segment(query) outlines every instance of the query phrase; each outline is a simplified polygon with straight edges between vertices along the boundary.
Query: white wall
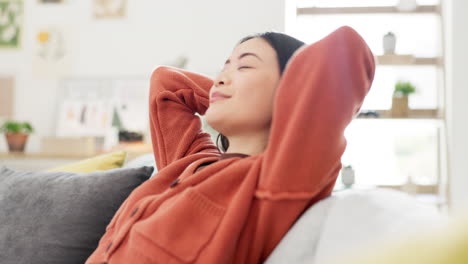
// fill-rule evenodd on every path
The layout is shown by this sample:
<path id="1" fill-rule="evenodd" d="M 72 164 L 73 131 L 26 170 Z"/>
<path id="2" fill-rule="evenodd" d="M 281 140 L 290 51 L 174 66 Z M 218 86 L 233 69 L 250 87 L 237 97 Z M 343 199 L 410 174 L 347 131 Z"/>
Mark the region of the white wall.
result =
<path id="1" fill-rule="evenodd" d="M 23 43 L 21 49 L 8 51 L 0 50 L 0 74 L 13 74 L 16 78 L 15 118 L 31 121 L 37 130 L 28 142 L 27 151 L 39 151 L 39 137 L 53 135 L 56 115 L 55 111 L 58 86 L 58 79 L 47 80 L 34 78 L 32 69 L 33 49 L 38 27 L 45 25 L 64 25 L 67 29 L 72 45 L 70 77 L 96 77 L 139 76 L 147 79 L 156 65 L 170 62 L 179 55 L 185 55 L 189 57 L 188 69 L 214 76 L 223 63 L 236 42 L 245 35 L 261 31 L 272 30 L 284 31 L 284 0 L 239 0 L 235 1 L 205 0 L 192 1 L 188 0 L 129 0 L 126 19 L 95 20 L 92 15 L 92 0 L 69 1 L 65 4 L 38 4 L 36 0 L 25 0 Z M 0 152 L 6 150 L 4 139 L 0 137 Z"/>
<path id="2" fill-rule="evenodd" d="M 447 53 L 447 86 L 448 90 L 447 99 L 448 113 L 447 117 L 448 123 L 449 146 L 450 190 L 450 200 L 452 209 L 455 213 L 468 210 L 468 103 L 468 73 L 467 69 L 468 55 L 468 32 L 467 28 L 468 24 L 468 1 L 464 0 L 445 0 L 447 4 L 447 18 L 446 25 L 447 39 L 446 43 Z"/>

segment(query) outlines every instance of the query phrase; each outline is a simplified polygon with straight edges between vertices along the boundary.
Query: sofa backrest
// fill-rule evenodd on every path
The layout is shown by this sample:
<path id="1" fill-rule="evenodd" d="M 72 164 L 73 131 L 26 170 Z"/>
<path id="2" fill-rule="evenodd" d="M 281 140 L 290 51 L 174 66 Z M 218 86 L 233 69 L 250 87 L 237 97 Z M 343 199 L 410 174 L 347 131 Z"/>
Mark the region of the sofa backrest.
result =
<path id="1" fill-rule="evenodd" d="M 298 220 L 267 259 L 266 264 L 295 263 L 328 263 L 336 257 L 341 258 L 364 252 L 367 246 L 386 242 L 423 231 L 434 226 L 441 226 L 447 219 L 433 206 L 424 204 L 413 197 L 402 192 L 380 188 L 366 190 L 350 190 L 339 192 L 335 192 L 329 197 L 317 203 L 308 209 Z"/>

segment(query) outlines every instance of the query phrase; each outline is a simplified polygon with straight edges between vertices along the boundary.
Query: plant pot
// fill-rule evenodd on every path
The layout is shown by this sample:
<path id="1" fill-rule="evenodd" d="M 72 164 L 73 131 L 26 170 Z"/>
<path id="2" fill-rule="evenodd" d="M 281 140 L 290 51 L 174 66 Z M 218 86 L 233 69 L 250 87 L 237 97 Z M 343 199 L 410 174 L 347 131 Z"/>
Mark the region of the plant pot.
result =
<path id="1" fill-rule="evenodd" d="M 392 104 L 391 113 L 392 117 L 408 117 L 409 113 L 408 98 L 408 96 L 393 96 L 392 100 Z"/>
<path id="2" fill-rule="evenodd" d="M 26 133 L 5 133 L 6 140 L 8 145 L 8 148 L 10 152 L 24 152 L 25 146 L 28 138 L 28 134 Z"/>

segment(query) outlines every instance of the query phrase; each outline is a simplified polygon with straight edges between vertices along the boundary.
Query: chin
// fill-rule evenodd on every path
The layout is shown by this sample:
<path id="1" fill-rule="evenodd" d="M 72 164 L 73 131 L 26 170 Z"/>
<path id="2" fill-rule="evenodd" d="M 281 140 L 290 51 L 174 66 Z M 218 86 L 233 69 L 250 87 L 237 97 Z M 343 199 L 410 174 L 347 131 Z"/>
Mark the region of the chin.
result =
<path id="1" fill-rule="evenodd" d="M 210 107 L 211 108 L 208 108 L 204 116 L 206 121 L 210 127 L 211 127 L 215 130 L 220 133 L 226 132 L 225 129 L 230 124 L 226 123 L 233 117 L 226 117 L 228 116 L 218 109 L 214 109 Z"/>
<path id="2" fill-rule="evenodd" d="M 220 122 L 216 121 L 220 119 L 221 118 L 216 116 L 220 115 L 214 111 L 213 110 L 211 107 L 209 107 L 206 112 L 204 116 L 206 121 L 207 122 L 209 126 L 218 131 L 217 126 L 217 124 Z"/>

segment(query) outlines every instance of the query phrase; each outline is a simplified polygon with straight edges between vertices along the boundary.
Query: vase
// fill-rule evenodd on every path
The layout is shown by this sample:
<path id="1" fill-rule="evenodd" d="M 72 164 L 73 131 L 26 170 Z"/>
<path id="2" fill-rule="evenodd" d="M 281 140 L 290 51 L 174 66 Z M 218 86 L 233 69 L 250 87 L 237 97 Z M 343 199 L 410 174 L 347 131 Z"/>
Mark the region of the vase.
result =
<path id="1" fill-rule="evenodd" d="M 384 54 L 393 54 L 395 53 L 396 43 L 396 37 L 394 33 L 390 32 L 388 32 L 383 38 L 383 46 Z"/>
<path id="2" fill-rule="evenodd" d="M 408 117 L 409 113 L 408 98 L 408 96 L 393 96 L 392 101 L 391 116 L 394 117 Z"/>
<path id="3" fill-rule="evenodd" d="M 28 134 L 26 133 L 5 133 L 6 140 L 8 145 L 8 148 L 10 152 L 24 152 L 25 146 L 28 138 Z"/>
<path id="4" fill-rule="evenodd" d="M 397 6 L 397 9 L 403 12 L 410 12 L 416 10 L 418 6 L 418 4 L 416 0 L 400 0 Z"/>
<path id="5" fill-rule="evenodd" d="M 341 172 L 341 180 L 344 186 L 348 188 L 352 186 L 354 184 L 355 180 L 355 173 L 352 167 L 344 167 Z"/>

